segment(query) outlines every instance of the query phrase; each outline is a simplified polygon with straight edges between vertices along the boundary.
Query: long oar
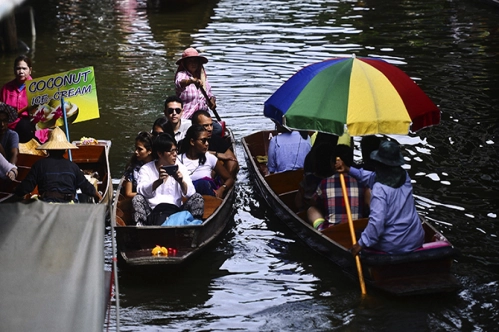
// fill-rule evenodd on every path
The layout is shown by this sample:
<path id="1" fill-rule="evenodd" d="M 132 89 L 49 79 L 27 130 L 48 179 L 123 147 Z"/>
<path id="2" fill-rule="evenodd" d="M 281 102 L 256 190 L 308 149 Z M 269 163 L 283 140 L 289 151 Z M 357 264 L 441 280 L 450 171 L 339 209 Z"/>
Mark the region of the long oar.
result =
<path id="1" fill-rule="evenodd" d="M 342 187 L 342 191 L 343 193 L 348 220 L 353 245 L 357 243 L 351 212 L 350 207 L 344 176 L 341 172 L 340 175 L 340 179 Z M 366 295 L 366 290 L 363 276 L 361 264 L 360 259 L 358 255 L 355 256 L 357 269 L 361 290 L 362 295 Z"/>
<path id="2" fill-rule="evenodd" d="M 199 88 L 204 96 L 207 102 L 207 104 L 213 112 L 214 112 L 215 116 L 219 122 L 222 121 L 220 117 L 215 108 L 210 107 L 211 103 L 211 102 L 204 88 L 200 84 Z"/>

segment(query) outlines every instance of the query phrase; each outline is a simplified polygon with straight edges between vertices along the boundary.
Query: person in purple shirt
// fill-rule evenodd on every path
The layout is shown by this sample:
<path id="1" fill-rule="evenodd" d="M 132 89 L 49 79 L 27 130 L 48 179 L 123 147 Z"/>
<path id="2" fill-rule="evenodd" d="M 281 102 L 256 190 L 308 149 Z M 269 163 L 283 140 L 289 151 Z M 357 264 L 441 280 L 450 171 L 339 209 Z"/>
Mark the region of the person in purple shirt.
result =
<path id="1" fill-rule="evenodd" d="M 351 250 L 354 257 L 364 248 L 370 248 L 390 254 L 398 254 L 407 253 L 421 247 L 424 241 L 424 231 L 414 203 L 413 191 L 410 177 L 402 167 L 404 160 L 398 144 L 392 141 L 383 141 L 378 149 L 371 153 L 371 157 L 376 163 L 374 172 L 349 167 L 340 159 L 335 163 L 336 170 L 341 173 L 347 173 L 372 190 L 371 197 L 369 222 L 358 241 Z"/>
<path id="2" fill-rule="evenodd" d="M 272 138 L 269 143 L 268 154 L 268 161 L 267 166 L 270 173 L 278 173 L 293 170 L 301 169 L 304 165 L 305 158 L 311 149 L 311 142 L 307 132 L 291 131 L 276 122 L 277 130 L 280 134 Z"/>

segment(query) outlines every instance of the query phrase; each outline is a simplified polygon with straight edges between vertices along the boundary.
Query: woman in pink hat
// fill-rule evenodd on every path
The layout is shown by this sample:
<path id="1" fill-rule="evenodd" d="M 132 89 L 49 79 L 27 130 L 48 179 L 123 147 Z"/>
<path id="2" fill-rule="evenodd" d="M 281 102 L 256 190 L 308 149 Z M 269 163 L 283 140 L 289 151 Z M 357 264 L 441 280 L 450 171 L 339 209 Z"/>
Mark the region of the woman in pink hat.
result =
<path id="1" fill-rule="evenodd" d="M 183 100 L 184 104 L 184 109 L 182 117 L 189 119 L 195 111 L 200 110 L 216 109 L 216 101 L 215 97 L 212 93 L 203 64 L 207 63 L 208 61 L 206 57 L 200 55 L 195 48 L 187 48 L 183 53 L 181 58 L 176 63 L 178 67 L 174 77 L 177 96 Z M 208 99 L 203 95 L 202 88 L 206 93 Z"/>

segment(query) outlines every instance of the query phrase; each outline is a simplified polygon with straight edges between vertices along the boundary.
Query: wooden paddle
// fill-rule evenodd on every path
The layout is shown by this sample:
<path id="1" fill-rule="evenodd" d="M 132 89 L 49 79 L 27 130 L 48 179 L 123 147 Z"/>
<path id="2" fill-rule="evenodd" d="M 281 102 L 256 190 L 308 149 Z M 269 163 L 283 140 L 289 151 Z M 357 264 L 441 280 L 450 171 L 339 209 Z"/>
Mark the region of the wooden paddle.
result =
<path id="1" fill-rule="evenodd" d="M 214 112 L 215 116 L 220 123 L 222 121 L 219 115 L 214 107 L 211 107 L 211 101 L 202 85 L 200 85 L 199 88 L 204 96 L 210 109 Z"/>
<path id="2" fill-rule="evenodd" d="M 357 243 L 351 212 L 350 207 L 348 195 L 345 182 L 344 175 L 340 172 L 340 179 L 342 187 L 343 197 L 344 195 L 345 206 L 347 214 L 350 232 L 353 244 Z M 356 255 L 355 257 L 357 269 L 361 290 L 362 295 L 366 295 L 366 290 L 359 255 Z"/>

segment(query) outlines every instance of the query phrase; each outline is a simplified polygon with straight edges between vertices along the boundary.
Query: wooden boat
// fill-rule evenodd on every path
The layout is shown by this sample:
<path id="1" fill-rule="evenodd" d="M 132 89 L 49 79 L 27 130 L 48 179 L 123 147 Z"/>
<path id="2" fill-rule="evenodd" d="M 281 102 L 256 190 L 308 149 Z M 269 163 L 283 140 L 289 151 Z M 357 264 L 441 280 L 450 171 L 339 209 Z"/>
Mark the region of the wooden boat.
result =
<path id="1" fill-rule="evenodd" d="M 122 193 L 124 180 L 122 178 L 118 186 L 114 200 L 111 220 L 115 228 L 118 259 L 118 265 L 121 270 L 136 270 L 145 271 L 161 269 L 175 269 L 183 266 L 201 253 L 221 235 L 231 219 L 233 212 L 233 205 L 235 197 L 234 187 L 230 189 L 224 199 L 217 198 L 213 196 L 203 196 L 205 201 L 203 220 L 202 225 L 193 225 L 169 227 L 161 226 L 135 226 L 132 215 L 133 211 L 131 200 L 124 197 Z M 168 255 L 152 255 L 152 250 L 157 245 L 162 246 L 168 249 Z M 233 150 L 235 142 L 232 132 L 227 127 L 225 137 L 231 141 Z"/>
<path id="2" fill-rule="evenodd" d="M 71 150 L 72 156 L 72 161 L 76 163 L 101 193 L 103 198 L 98 204 L 107 204 L 109 208 L 112 201 L 113 190 L 109 162 L 109 150 L 112 142 L 108 140 L 98 140 L 97 144 L 89 145 L 84 145 L 79 141 L 72 142 L 80 148 Z M 0 203 L 14 201 L 16 200 L 13 193 L 14 189 L 26 176 L 34 163 L 45 156 L 40 154 L 20 153 L 18 157 L 18 174 L 17 181 L 0 183 Z M 80 202 L 88 202 L 88 198 L 80 194 L 79 197 Z M 32 194 L 38 194 L 36 187 Z"/>
<path id="3" fill-rule="evenodd" d="M 306 220 L 306 211 L 297 211 L 295 199 L 299 183 L 303 177 L 303 170 L 290 171 L 276 174 L 269 174 L 263 157 L 267 156 L 270 135 L 277 135 L 276 131 L 261 131 L 243 138 L 242 142 L 248 161 L 248 168 L 260 193 L 279 218 L 310 247 L 336 264 L 350 276 L 354 278 L 358 277 L 354 258 L 349 251 L 353 244 L 347 223 L 331 227 L 321 232 L 314 229 Z M 367 254 L 366 249 L 361 252 L 361 261 L 365 283 L 373 288 L 399 296 L 454 291 L 460 286 L 450 271 L 453 259 L 459 253 L 443 235 L 422 218 L 422 223 L 426 234 L 424 248 L 408 254 L 400 255 L 376 254 Z M 353 221 L 357 235 L 367 226 L 368 218 Z"/>

